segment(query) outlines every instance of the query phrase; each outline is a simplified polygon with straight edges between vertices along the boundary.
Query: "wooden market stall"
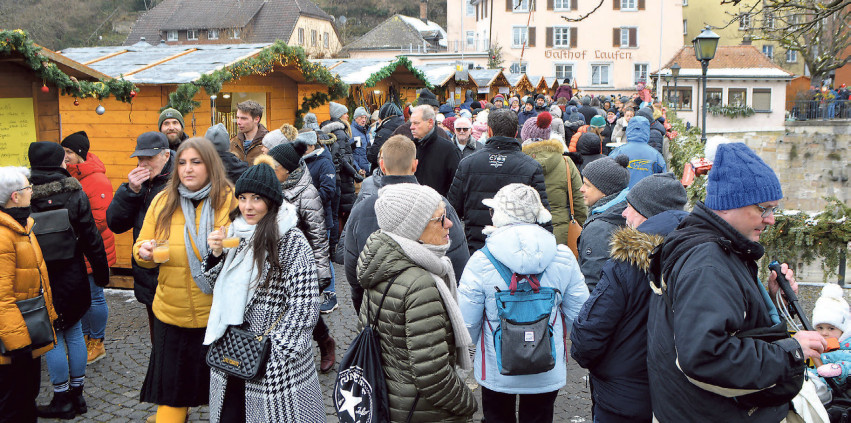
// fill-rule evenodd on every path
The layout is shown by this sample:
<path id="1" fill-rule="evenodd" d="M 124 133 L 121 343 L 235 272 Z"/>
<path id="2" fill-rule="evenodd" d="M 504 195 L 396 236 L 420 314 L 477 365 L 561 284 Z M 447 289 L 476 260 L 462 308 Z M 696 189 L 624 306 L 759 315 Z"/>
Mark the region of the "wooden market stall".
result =
<path id="1" fill-rule="evenodd" d="M 130 170 L 136 166 L 136 160 L 129 157 L 135 147 L 136 137 L 144 132 L 155 130 L 161 109 L 172 106 L 184 113 L 185 133 L 190 136 L 202 136 L 213 123 L 224 122 L 231 136 L 236 135 L 234 120 L 237 103 L 250 99 L 266 107 L 261 123 L 271 130 L 288 123 L 298 126 L 304 113 L 312 110 L 321 121 L 328 118 L 328 100 L 345 97 L 346 86 L 323 66 L 309 62 L 300 48 L 291 48 L 280 42 L 273 44 L 236 44 L 153 46 L 143 43 L 129 46 L 74 48 L 60 52 L 63 56 L 82 62 L 98 71 L 111 76 L 121 75 L 136 84 L 137 92 L 130 104 L 114 102 L 100 104 L 107 110 L 101 115 L 91 112 L 98 104 L 94 99 L 79 100 L 79 106 L 70 98 L 60 98 L 58 107 L 65 135 L 81 130 L 87 131 L 93 150 L 106 165 L 107 175 L 115 188 L 125 181 Z M 129 233 L 116 235 L 117 268 L 130 268 L 132 238 Z"/>
<path id="2" fill-rule="evenodd" d="M 457 104 L 463 96 L 463 92 L 456 93 L 455 87 L 458 86 L 456 79 L 457 69 L 455 65 L 447 64 L 421 64 L 416 67 L 423 72 L 429 82 L 433 87 L 432 91 L 438 98 L 441 104 L 451 101 Z"/>
<path id="3" fill-rule="evenodd" d="M 407 57 L 402 56 L 397 58 L 387 59 L 326 59 L 314 61 L 327 68 L 349 86 L 348 97 L 348 106 L 352 110 L 357 107 L 363 106 L 372 112 L 386 102 L 392 87 L 397 94 L 402 105 L 415 102 L 419 90 L 423 88 L 433 89 L 432 85 L 421 71 L 413 65 Z"/>
<path id="4" fill-rule="evenodd" d="M 524 73 L 518 74 L 513 74 L 506 77 L 508 80 L 511 87 L 511 91 L 516 94 L 520 95 L 521 97 L 535 91 L 535 87 L 533 85 L 530 81 L 529 77 Z"/>
<path id="5" fill-rule="evenodd" d="M 544 77 L 542 79 L 546 86 L 544 94 L 554 96 L 557 89 L 560 84 L 558 79 L 554 77 Z"/>
<path id="6" fill-rule="evenodd" d="M 498 94 L 503 94 L 504 98 L 508 96 L 511 90 L 511 85 L 501 69 L 474 69 L 469 71 L 470 76 L 474 81 L 478 87 L 477 91 L 479 100 L 485 100 L 489 101 Z"/>

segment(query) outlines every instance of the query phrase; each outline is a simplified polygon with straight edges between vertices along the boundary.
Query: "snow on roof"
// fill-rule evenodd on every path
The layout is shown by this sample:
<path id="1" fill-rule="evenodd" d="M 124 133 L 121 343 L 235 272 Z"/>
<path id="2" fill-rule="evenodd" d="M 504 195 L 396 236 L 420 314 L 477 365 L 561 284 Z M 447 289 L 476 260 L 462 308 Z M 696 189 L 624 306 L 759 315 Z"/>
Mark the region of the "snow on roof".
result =
<path id="1" fill-rule="evenodd" d="M 435 22 L 431 21 L 424 22 L 420 19 L 403 15 L 399 15 L 400 18 L 404 20 L 407 24 L 411 26 L 421 33 L 428 32 L 435 32 L 440 35 L 439 42 L 440 46 L 447 47 L 447 33 L 440 25 Z"/>

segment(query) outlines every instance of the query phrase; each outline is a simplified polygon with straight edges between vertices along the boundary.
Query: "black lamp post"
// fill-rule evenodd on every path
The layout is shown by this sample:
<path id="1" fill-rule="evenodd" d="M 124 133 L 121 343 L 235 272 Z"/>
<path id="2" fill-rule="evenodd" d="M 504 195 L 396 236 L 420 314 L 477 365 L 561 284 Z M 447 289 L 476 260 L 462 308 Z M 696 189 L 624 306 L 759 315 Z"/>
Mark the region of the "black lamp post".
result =
<path id="1" fill-rule="evenodd" d="M 702 132 L 701 141 L 705 144 L 707 139 L 706 134 L 706 85 L 708 65 L 709 61 L 713 59 L 715 55 L 720 37 L 711 30 L 709 25 L 696 37 L 693 39 L 693 43 L 696 59 L 701 62 L 702 72 L 702 95 L 701 99 L 702 107 L 702 123 L 701 127 Z"/>
<path id="2" fill-rule="evenodd" d="M 677 110 L 679 107 L 679 95 L 677 87 L 678 85 L 678 77 L 681 67 L 675 62 L 670 68 L 673 77 L 674 83 L 674 110 Z"/>
<path id="3" fill-rule="evenodd" d="M 671 78 L 669 74 L 664 76 L 665 84 L 665 90 L 667 93 L 666 99 L 669 106 L 670 106 L 670 100 L 671 98 L 669 84 Z"/>

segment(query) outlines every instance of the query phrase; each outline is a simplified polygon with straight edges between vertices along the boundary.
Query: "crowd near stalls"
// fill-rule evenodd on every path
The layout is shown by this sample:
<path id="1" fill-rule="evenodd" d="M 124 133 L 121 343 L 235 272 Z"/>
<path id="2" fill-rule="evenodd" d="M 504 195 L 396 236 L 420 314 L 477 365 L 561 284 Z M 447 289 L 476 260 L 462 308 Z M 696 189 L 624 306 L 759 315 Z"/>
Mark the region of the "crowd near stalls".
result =
<path id="1" fill-rule="evenodd" d="M 151 348 L 139 399 L 157 406 L 147 422 L 184 422 L 198 406 L 209 405 L 211 422 L 326 422 L 326 405 L 317 374 L 339 370 L 333 405 L 341 421 L 469 421 L 479 409 L 488 422 L 565 420 L 554 413 L 559 390 L 567 384 L 566 356 L 590 371 L 594 421 L 780 421 L 802 409 L 789 407 L 797 393 L 843 373 L 832 367 L 820 367 L 804 382 L 805 358 L 823 358 L 827 337 L 841 337 L 851 313 L 839 300 L 817 305 L 819 332 L 802 330 L 790 338 L 776 308 L 784 303 L 776 294 L 783 278 L 796 290 L 794 275 L 784 263 L 768 276 L 767 289 L 756 278 L 756 261 L 764 254 L 759 235 L 771 223 L 783 193 L 775 172 L 743 143 L 718 144 L 705 200 L 686 212 L 686 191 L 668 170 L 663 153 L 672 139 L 664 108 L 641 87 L 622 96 L 585 96 L 567 81 L 508 79 L 499 71 L 430 75 L 456 85 L 448 92 L 399 61 L 379 68 L 344 100 L 302 111 L 296 99 L 315 89 L 304 77 L 313 69 L 278 63 L 266 74 L 241 76 L 221 86 L 230 101 L 186 114 L 160 101 L 169 86 L 146 72 L 196 54 L 230 55 L 226 47 L 181 51 L 135 71 L 125 69 L 146 47 L 129 46 L 123 51 L 75 49 L 67 54 L 137 78 L 142 90 L 135 108 L 104 122 L 63 120 L 74 131 L 58 140 L 48 128 L 31 135 L 21 161 L 0 167 L 0 376 L 17 382 L 0 385 L 0 421 L 35 422 L 38 417 L 70 419 L 87 414 L 85 366 L 103 357 L 108 311 L 102 288 L 110 282 L 109 267 L 126 267 L 138 301 L 146 309 Z M 363 331 L 344 357 L 322 316 L 351 306 Z M 46 363 L 54 396 L 37 405 L 42 358 Z M 338 304 L 336 288 L 350 288 L 352 303 Z M 318 369 L 313 356 L 313 340 L 319 345 Z M 473 383 L 481 386 L 481 401 L 472 392 Z M 343 265 L 346 284 L 332 263 Z M 477 87 L 458 91 L 466 79 Z M 424 84 L 411 94 L 407 82 Z M 527 83 L 533 92 L 515 91 Z"/>

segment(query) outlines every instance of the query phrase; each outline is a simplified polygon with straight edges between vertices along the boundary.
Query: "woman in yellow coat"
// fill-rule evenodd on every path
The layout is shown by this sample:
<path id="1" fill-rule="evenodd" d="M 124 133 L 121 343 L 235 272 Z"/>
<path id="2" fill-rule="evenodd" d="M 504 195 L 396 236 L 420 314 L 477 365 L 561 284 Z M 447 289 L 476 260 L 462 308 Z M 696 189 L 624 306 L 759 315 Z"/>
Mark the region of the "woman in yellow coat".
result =
<path id="1" fill-rule="evenodd" d="M 51 321 L 56 319 L 46 267 L 39 245 L 32 231 L 34 222 L 30 215 L 30 199 L 32 195 L 32 186 L 28 181 L 29 170 L 25 168 L 9 167 L 0 167 L 0 343 L 4 352 L 0 355 L 0 398 L 0 421 L 35 423 L 37 419 L 36 412 L 36 403 L 41 375 L 41 355 L 54 347 L 53 343 L 43 347 L 33 346 L 27 327 L 15 302 L 37 297 L 41 287 Z"/>
<path id="2" fill-rule="evenodd" d="M 212 143 L 198 136 L 182 142 L 176 153 L 176 169 L 164 190 L 154 198 L 146 214 L 142 228 L 133 249 L 134 258 L 140 266 L 151 268 L 159 266 L 158 284 L 153 301 L 154 325 L 154 336 L 150 361 L 141 393 L 141 401 L 159 404 L 155 420 L 160 423 L 184 422 L 189 407 L 207 404 L 209 395 L 209 368 L 205 362 L 207 347 L 202 345 L 212 300 L 212 284 L 205 278 L 201 262 L 208 253 L 207 238 L 210 232 L 230 223 L 228 215 L 237 206 L 232 187 L 227 180 L 224 167 Z"/>

